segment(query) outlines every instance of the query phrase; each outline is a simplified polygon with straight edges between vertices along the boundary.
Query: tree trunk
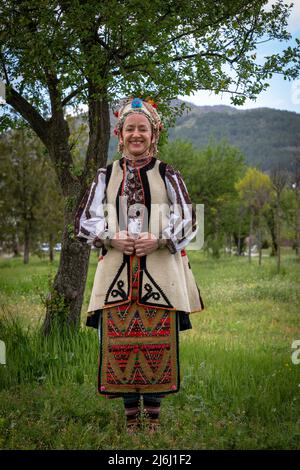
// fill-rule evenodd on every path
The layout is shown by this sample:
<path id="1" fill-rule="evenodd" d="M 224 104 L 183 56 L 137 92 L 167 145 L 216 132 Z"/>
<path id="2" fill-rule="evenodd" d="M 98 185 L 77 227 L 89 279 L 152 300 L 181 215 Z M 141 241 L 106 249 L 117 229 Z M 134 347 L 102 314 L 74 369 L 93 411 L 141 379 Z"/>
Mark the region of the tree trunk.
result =
<path id="1" fill-rule="evenodd" d="M 245 240 L 245 236 L 241 236 L 240 229 L 238 234 L 235 232 L 233 233 L 234 243 L 237 248 L 237 254 L 238 256 L 242 256 L 244 248 Z"/>
<path id="2" fill-rule="evenodd" d="M 54 254 L 53 239 L 53 235 L 51 232 L 49 235 L 49 261 L 52 263 L 54 260 Z"/>
<path id="3" fill-rule="evenodd" d="M 20 249 L 18 236 L 16 232 L 14 232 L 13 235 L 12 243 L 13 255 L 15 257 L 19 257 L 20 255 Z"/>
<path id="4" fill-rule="evenodd" d="M 232 236 L 230 232 L 229 237 L 229 256 L 233 255 L 232 254 Z"/>
<path id="5" fill-rule="evenodd" d="M 24 251 L 23 260 L 24 264 L 28 264 L 29 263 L 29 259 L 30 241 L 30 233 L 29 228 L 26 223 L 24 230 Z"/>
<path id="6" fill-rule="evenodd" d="M 270 230 L 272 242 L 271 256 L 277 256 L 278 244 L 277 246 L 276 231 L 274 230 Z"/>
<path id="7" fill-rule="evenodd" d="M 296 187 L 296 253 L 298 260 L 299 262 L 300 260 L 300 216 L 299 197 L 300 192 L 299 189 L 299 183 L 297 180 Z"/>
<path id="8" fill-rule="evenodd" d="M 238 243 L 237 248 L 238 256 L 241 256 L 241 216 L 239 219 L 238 237 Z"/>
<path id="9" fill-rule="evenodd" d="M 272 206 L 265 215 L 266 222 L 270 232 L 271 238 L 271 252 L 270 256 L 276 256 L 277 254 L 277 245 L 276 228 L 276 224 L 275 220 L 276 216 L 275 214 L 275 210 Z"/>
<path id="10" fill-rule="evenodd" d="M 251 262 L 251 255 L 252 241 L 253 223 L 253 215 L 251 210 L 250 215 L 250 219 L 249 234 L 248 251 L 248 260 L 250 264 Z"/>
<path id="11" fill-rule="evenodd" d="M 44 334 L 49 334 L 56 320 L 59 327 L 65 326 L 78 328 L 80 324 L 81 309 L 83 300 L 89 261 L 90 247 L 82 244 L 78 241 L 71 237 L 68 228 L 69 223 L 65 223 L 62 240 L 62 247 L 59 266 L 52 288 L 48 295 L 46 302 L 46 315 L 43 327 Z M 65 213 L 66 221 L 72 224 L 75 214 Z"/>
<path id="12" fill-rule="evenodd" d="M 64 326 L 78 328 L 80 324 L 81 311 L 83 300 L 89 261 L 90 247 L 77 240 L 74 235 L 74 225 L 76 212 L 87 187 L 99 166 L 105 166 L 107 159 L 110 131 L 109 105 L 107 100 L 103 97 L 93 99 L 89 106 L 89 142 L 85 168 L 81 177 L 73 177 L 70 172 L 71 164 L 71 157 L 68 142 L 69 132 L 67 123 L 60 113 L 52 122 L 52 136 L 51 159 L 56 161 L 58 176 L 65 198 L 64 221 L 62 244 L 59 267 L 51 290 L 46 300 L 46 314 L 43 326 L 43 331 L 45 335 L 49 334 L 53 325 L 57 324 L 60 328 Z"/>
<path id="13" fill-rule="evenodd" d="M 276 229 L 277 249 L 277 273 L 281 272 L 280 271 L 281 258 L 280 241 L 280 213 L 279 215 L 280 207 L 280 199 L 279 194 L 277 194 L 276 211 Z"/>
<path id="14" fill-rule="evenodd" d="M 259 266 L 261 266 L 262 262 L 262 237 L 260 223 L 259 221 L 258 233 L 258 237 L 259 251 Z"/>

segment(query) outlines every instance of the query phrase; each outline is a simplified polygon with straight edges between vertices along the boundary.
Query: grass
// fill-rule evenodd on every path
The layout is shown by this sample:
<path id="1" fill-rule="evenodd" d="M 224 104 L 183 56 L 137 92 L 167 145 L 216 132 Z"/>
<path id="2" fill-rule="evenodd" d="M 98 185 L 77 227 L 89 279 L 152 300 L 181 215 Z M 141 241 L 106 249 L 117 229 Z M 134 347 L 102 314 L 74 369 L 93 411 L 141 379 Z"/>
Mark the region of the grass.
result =
<path id="1" fill-rule="evenodd" d="M 300 366 L 291 362 L 292 342 L 300 337 L 299 305 L 300 295 L 299 288 L 300 266 L 292 252 L 284 250 L 282 273 L 276 274 L 275 259 L 265 257 L 260 268 L 256 258 L 249 266 L 247 258 L 224 256 L 219 260 L 208 258 L 201 252 L 189 252 L 189 258 L 205 304 L 205 311 L 190 316 L 194 329 L 180 333 L 181 391 L 163 399 L 161 416 L 162 430 L 151 437 L 145 431 L 134 437 L 124 433 L 124 416 L 122 400 L 107 400 L 97 394 L 97 377 L 98 347 L 96 330 L 84 327 L 85 316 L 97 261 L 96 252 L 92 254 L 82 314 L 82 327 L 77 334 L 66 333 L 45 339 L 38 333 L 44 311 L 40 298 L 47 292 L 48 279 L 57 271 L 58 259 L 52 267 L 46 259 L 42 260 L 33 257 L 29 265 L 24 266 L 21 259 L 0 260 L 0 339 L 5 340 L 7 348 L 7 365 L 0 368 L 0 448 L 8 449 L 300 449 Z"/>

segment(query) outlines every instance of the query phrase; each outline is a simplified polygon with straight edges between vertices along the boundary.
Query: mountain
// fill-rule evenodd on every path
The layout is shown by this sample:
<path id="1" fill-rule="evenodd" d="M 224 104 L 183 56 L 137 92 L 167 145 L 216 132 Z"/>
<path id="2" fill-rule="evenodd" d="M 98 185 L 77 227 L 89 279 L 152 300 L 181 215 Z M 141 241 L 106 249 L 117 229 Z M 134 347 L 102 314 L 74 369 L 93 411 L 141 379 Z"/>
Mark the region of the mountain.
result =
<path id="1" fill-rule="evenodd" d="M 246 163 L 268 173 L 274 168 L 279 167 L 292 171 L 292 161 L 300 151 L 300 114 L 293 112 L 278 110 L 270 108 L 257 108 L 246 110 L 240 110 L 234 107 L 222 105 L 212 106 L 200 106 L 190 103 L 186 103 L 190 109 L 185 111 L 177 120 L 174 128 L 169 129 L 169 140 L 180 139 L 190 141 L 197 148 L 201 149 L 207 145 L 210 139 L 217 141 L 225 138 L 233 145 L 239 147 L 245 156 Z M 116 121 L 115 116 L 111 112 L 111 136 L 109 148 L 109 161 L 116 152 L 117 140 L 113 133 L 113 128 Z M 77 117 L 77 122 L 87 121 L 84 115 Z M 177 100 L 173 104 L 179 105 L 183 101 Z"/>
<path id="2" fill-rule="evenodd" d="M 291 170 L 293 158 L 300 152 L 300 114 L 294 112 L 284 111 L 268 108 L 258 108 L 247 110 L 239 110 L 230 106 L 193 106 L 190 111 L 185 113 L 182 117 L 178 118 L 175 127 L 169 130 L 170 140 L 183 139 L 191 141 L 195 147 L 201 148 L 206 146 L 212 137 L 216 141 L 226 138 L 231 144 L 240 148 L 245 155 L 247 164 L 257 167 L 264 171 L 268 172 L 272 169 L 279 166 Z"/>

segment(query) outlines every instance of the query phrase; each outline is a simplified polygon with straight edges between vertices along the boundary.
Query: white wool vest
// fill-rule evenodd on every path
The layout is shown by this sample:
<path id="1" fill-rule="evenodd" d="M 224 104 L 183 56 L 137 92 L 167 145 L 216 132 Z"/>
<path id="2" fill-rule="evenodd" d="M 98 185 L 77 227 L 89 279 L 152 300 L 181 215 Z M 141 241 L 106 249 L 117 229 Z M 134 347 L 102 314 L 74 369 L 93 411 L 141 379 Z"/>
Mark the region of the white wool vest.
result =
<path id="1" fill-rule="evenodd" d="M 157 250 L 146 256 L 138 258 L 139 266 L 139 286 L 137 303 L 145 307 L 162 308 L 190 313 L 201 312 L 204 308 L 200 293 L 194 278 L 185 250 L 171 254 L 167 247 Z M 103 257 L 99 257 L 91 296 L 87 312 L 93 312 L 97 310 L 123 304 L 130 302 L 132 294 L 131 269 L 132 257 L 126 255 L 111 247 Z M 165 208 L 169 204 L 167 192 L 160 166 L 161 160 L 153 159 L 152 165 L 146 165 L 146 169 L 141 168 L 139 172 L 143 187 L 146 207 L 148 211 L 149 232 L 154 233 L 157 237 L 168 224 L 167 211 L 163 209 L 159 216 L 158 212 L 163 202 Z M 113 226 L 119 227 L 117 213 L 117 199 L 122 187 L 123 177 L 123 170 L 119 160 L 113 163 L 109 180 L 106 190 L 109 223 Z"/>

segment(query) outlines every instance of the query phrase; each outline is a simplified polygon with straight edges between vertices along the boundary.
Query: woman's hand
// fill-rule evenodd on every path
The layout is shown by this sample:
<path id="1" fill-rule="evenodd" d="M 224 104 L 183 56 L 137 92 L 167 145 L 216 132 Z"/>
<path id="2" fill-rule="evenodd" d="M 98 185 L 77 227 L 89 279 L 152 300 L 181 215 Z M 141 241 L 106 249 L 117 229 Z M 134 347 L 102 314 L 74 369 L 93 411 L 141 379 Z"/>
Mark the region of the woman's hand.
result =
<path id="1" fill-rule="evenodd" d="M 115 248 L 123 253 L 127 255 L 131 255 L 134 253 L 135 245 L 135 240 L 129 236 L 128 232 L 126 231 L 121 231 L 116 233 L 115 237 L 111 241 L 111 246 Z"/>
<path id="2" fill-rule="evenodd" d="M 149 254 L 156 250 L 158 247 L 158 239 L 152 234 L 147 232 L 143 232 L 139 234 L 139 238 L 135 240 L 135 248 L 136 256 L 141 257 Z"/>

